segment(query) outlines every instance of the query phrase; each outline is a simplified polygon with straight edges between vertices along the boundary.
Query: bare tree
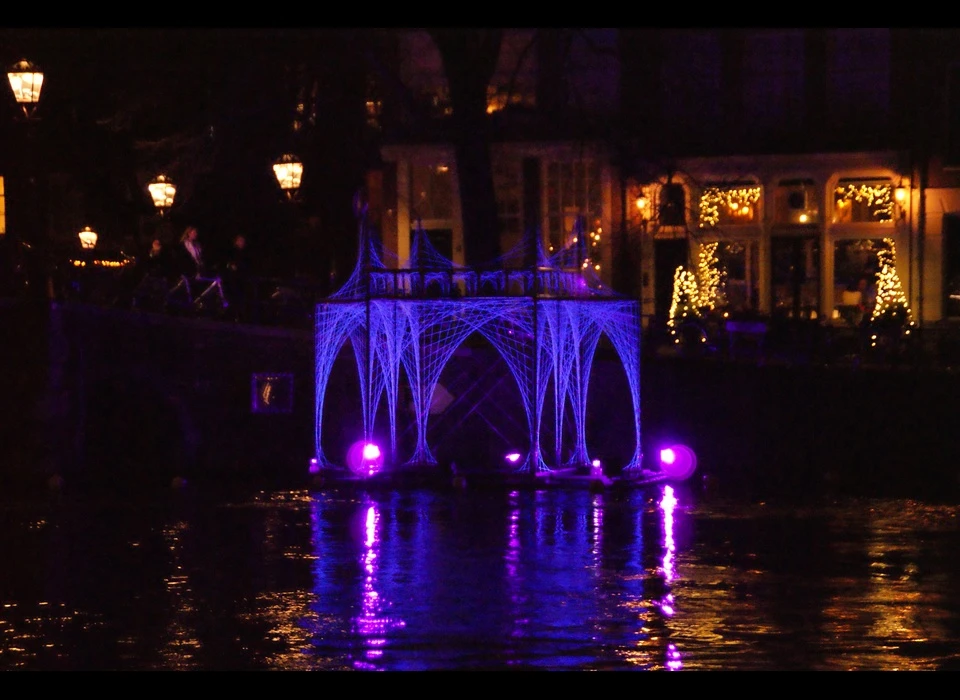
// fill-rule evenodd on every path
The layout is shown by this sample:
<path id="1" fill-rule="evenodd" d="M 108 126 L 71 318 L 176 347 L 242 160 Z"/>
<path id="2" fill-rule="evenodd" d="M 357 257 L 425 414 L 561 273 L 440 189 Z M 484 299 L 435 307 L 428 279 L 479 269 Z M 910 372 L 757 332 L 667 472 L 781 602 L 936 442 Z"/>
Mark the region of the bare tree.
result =
<path id="1" fill-rule="evenodd" d="M 430 34 L 440 53 L 447 80 L 452 110 L 452 137 L 456 158 L 463 216 L 465 260 L 468 265 L 482 266 L 499 256 L 499 229 L 490 155 L 490 127 L 487 112 L 487 87 L 495 75 L 504 29 L 458 29 L 429 29 Z"/>

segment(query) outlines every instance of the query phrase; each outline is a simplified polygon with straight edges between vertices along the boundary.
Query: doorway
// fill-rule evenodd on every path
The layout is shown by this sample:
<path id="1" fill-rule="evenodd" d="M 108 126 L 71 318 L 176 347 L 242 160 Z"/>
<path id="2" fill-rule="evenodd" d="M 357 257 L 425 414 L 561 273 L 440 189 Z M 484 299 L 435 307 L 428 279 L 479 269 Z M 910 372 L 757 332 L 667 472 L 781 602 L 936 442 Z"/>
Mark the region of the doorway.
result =
<path id="1" fill-rule="evenodd" d="M 772 280 L 771 289 L 772 300 L 771 307 L 773 315 L 793 319 L 816 319 L 820 303 L 821 286 L 820 275 L 820 248 L 819 235 L 773 237 L 771 241 Z"/>
<path id="2" fill-rule="evenodd" d="M 943 306 L 945 318 L 960 319 L 960 214 L 946 214 L 943 218 Z"/>

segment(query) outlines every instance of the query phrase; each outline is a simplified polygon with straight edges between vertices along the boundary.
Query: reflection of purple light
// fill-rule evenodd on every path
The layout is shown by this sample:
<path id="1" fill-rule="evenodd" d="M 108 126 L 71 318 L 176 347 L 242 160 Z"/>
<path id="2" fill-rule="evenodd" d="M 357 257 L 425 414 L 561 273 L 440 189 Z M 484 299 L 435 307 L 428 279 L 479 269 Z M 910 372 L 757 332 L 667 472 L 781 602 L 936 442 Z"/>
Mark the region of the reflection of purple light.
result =
<path id="1" fill-rule="evenodd" d="M 661 609 L 664 614 L 668 616 L 672 616 L 675 612 L 673 605 L 673 597 L 671 594 L 667 594 L 661 603 Z"/>
<path id="2" fill-rule="evenodd" d="M 670 486 L 665 486 L 663 499 L 661 500 L 660 507 L 663 512 L 664 540 L 664 545 L 665 551 L 663 561 L 663 568 L 666 581 L 672 581 L 674 576 L 673 561 L 675 548 L 675 544 L 673 534 L 673 514 L 677 501 L 675 497 L 673 488 Z"/>
<path id="3" fill-rule="evenodd" d="M 670 643 L 667 648 L 667 658 L 666 665 L 669 670 L 680 670 L 683 666 L 680 653 L 674 644 Z"/>
<path id="4" fill-rule="evenodd" d="M 359 632 L 364 636 L 366 661 L 355 660 L 355 669 L 370 670 L 376 668 L 368 662 L 382 658 L 383 648 L 388 642 L 384 635 L 392 628 L 406 625 L 402 620 L 396 620 L 382 613 L 383 604 L 379 593 L 375 588 L 378 570 L 378 550 L 380 542 L 378 533 L 379 515 L 375 506 L 370 506 L 366 512 L 364 522 L 364 552 L 360 562 L 365 573 L 362 598 L 362 613 L 355 621 Z"/>
<path id="5" fill-rule="evenodd" d="M 518 462 L 521 458 L 521 454 L 514 452 L 506 455 L 505 458 L 508 462 L 513 463 Z"/>
<path id="6" fill-rule="evenodd" d="M 667 464 L 673 464 L 676 458 L 676 454 L 672 448 L 665 448 L 660 451 L 660 459 L 662 463 Z"/>
<path id="7" fill-rule="evenodd" d="M 664 577 L 667 582 L 672 581 L 675 574 L 673 565 L 675 552 L 674 527 L 674 511 L 678 503 L 673 488 L 668 485 L 664 487 L 663 497 L 659 505 L 663 513 L 664 551 L 663 564 Z M 679 650 L 672 642 L 667 648 L 666 666 L 668 670 L 678 670 L 682 668 Z M 671 617 L 675 614 L 674 599 L 672 593 L 667 593 L 661 601 L 660 608 L 665 616 Z"/>

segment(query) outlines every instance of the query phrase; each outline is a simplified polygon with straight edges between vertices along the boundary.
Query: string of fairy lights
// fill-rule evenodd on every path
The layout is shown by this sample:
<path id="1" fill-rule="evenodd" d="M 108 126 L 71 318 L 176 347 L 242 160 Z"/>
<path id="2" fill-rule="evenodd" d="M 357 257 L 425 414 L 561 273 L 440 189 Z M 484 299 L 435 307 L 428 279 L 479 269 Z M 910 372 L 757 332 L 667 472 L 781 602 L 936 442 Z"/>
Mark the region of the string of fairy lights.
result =
<path id="1" fill-rule="evenodd" d="M 675 270 L 672 300 L 668 318 L 668 327 L 675 344 L 680 342 L 678 330 L 686 320 L 700 317 L 705 311 L 713 311 L 724 303 L 722 289 L 726 273 L 719 265 L 718 250 L 719 242 L 702 243 L 699 250 L 697 271 L 693 272 L 680 266 Z"/>
<path id="2" fill-rule="evenodd" d="M 839 216 L 843 218 L 845 210 L 849 209 L 852 203 L 865 203 L 868 208 L 877 221 L 885 222 L 893 219 L 894 211 L 893 186 L 888 183 L 875 184 L 858 182 L 838 186 L 835 190 L 836 206 Z"/>
<path id="3" fill-rule="evenodd" d="M 756 213 L 756 207 L 761 195 L 761 186 L 744 186 L 730 188 L 708 187 L 704 190 L 700 198 L 699 209 L 699 228 L 707 228 L 716 226 L 720 223 L 722 213 L 733 219 L 748 220 L 752 221 Z"/>
<path id="4" fill-rule="evenodd" d="M 916 324 L 896 268 L 896 252 L 895 241 L 890 238 L 884 238 L 885 247 L 877 251 L 877 257 L 879 269 L 877 276 L 877 291 L 871 321 L 875 323 L 885 319 L 904 324 L 904 335 L 909 335 Z M 871 347 L 876 347 L 878 340 L 878 335 L 874 332 L 871 336 Z"/>

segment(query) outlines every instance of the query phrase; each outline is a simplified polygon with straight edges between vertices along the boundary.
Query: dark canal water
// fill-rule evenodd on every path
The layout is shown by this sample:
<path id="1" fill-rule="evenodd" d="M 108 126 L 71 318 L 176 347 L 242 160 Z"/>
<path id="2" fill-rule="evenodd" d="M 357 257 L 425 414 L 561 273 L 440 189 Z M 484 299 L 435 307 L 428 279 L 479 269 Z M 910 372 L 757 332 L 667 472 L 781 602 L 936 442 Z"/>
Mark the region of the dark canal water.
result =
<path id="1" fill-rule="evenodd" d="M 298 670 L 343 671 L 511 670 L 960 670 L 960 507 L 956 503 L 816 494 L 797 499 L 762 500 L 715 490 L 695 477 L 686 483 L 627 490 L 475 488 L 471 489 L 218 491 L 192 486 L 121 495 L 61 490 L 0 500 L 0 670 Z"/>

